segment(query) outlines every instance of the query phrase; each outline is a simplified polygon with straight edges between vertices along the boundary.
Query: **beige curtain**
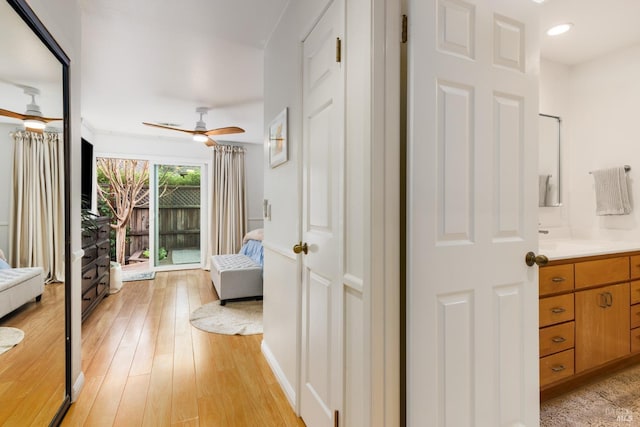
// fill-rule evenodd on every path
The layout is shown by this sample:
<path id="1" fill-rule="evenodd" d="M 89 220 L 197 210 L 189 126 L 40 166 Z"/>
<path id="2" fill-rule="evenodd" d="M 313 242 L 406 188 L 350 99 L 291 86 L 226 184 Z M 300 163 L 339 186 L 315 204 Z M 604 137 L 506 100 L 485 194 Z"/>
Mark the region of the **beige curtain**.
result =
<path id="1" fill-rule="evenodd" d="M 242 240 L 247 229 L 246 188 L 245 163 L 245 149 L 237 146 L 219 145 L 213 148 L 213 169 L 210 175 L 211 208 L 210 219 L 211 217 L 209 253 L 214 255 L 219 254 L 237 253 L 242 245 Z M 209 257 L 207 257 L 207 267 L 209 264 Z"/>
<path id="2" fill-rule="evenodd" d="M 13 172 L 13 192 L 10 223 L 11 265 L 15 267 L 26 267 L 39 266 L 43 268 L 47 282 L 64 281 L 64 257 L 65 253 L 64 242 L 64 145 L 62 136 L 57 133 L 37 133 L 25 131 L 12 132 L 14 143 Z"/>

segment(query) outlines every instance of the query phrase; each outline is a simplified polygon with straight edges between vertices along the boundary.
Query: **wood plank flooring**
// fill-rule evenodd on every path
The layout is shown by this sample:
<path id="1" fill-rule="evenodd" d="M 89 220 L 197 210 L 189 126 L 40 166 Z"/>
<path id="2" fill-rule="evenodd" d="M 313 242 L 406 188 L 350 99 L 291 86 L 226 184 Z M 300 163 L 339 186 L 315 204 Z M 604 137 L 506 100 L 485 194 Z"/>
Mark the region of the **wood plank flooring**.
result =
<path id="1" fill-rule="evenodd" d="M 198 307 L 217 298 L 206 270 L 158 272 L 155 280 L 125 283 L 121 291 L 106 298 L 83 323 L 82 366 L 86 379 L 84 389 L 63 420 L 62 426 L 234 426 L 305 426 L 295 414 L 260 351 L 261 335 L 245 336 L 231 336 L 208 333 L 191 326 L 188 315 Z"/>
<path id="2" fill-rule="evenodd" d="M 6 316 L 0 318 L 0 326 L 19 328 L 25 333 L 23 341 L 0 356 L 0 426 L 46 426 L 55 415 L 64 398 L 65 381 L 64 287 L 64 283 L 53 283 L 46 286 L 40 302 L 30 301 Z"/>

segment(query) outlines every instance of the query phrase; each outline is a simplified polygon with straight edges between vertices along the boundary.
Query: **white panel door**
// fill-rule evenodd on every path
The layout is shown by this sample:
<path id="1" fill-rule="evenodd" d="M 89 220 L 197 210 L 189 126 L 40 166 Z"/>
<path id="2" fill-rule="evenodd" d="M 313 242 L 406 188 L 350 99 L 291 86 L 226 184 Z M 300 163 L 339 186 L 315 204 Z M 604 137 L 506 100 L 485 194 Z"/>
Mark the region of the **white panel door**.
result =
<path id="1" fill-rule="evenodd" d="M 308 253 L 303 256 L 302 288 L 301 415 L 308 427 L 332 426 L 335 411 L 340 409 L 342 400 L 342 307 L 343 303 L 341 282 L 342 272 L 342 204 L 344 141 L 344 109 L 343 105 L 344 73 L 340 63 L 336 62 L 336 39 L 343 36 L 344 4 L 342 0 L 334 0 L 303 44 L 303 241 L 308 244 Z"/>
<path id="2" fill-rule="evenodd" d="M 408 259 L 407 344 L 408 426 L 533 426 L 539 423 L 538 388 L 538 308 L 537 269 L 525 266 L 525 254 L 537 248 L 537 202 L 538 24 L 536 4 L 530 0 L 409 0 L 409 34 Z"/>

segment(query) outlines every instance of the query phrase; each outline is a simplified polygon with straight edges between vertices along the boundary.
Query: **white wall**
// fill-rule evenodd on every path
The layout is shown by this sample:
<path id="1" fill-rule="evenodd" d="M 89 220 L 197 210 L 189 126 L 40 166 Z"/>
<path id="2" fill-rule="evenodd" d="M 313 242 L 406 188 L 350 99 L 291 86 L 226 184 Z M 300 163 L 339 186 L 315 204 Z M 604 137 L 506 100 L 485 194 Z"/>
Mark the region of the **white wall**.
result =
<path id="1" fill-rule="evenodd" d="M 586 238 L 620 240 L 640 240 L 640 187 L 636 178 L 640 172 L 640 154 L 640 129 L 637 125 L 638 110 L 637 105 L 640 98 L 640 45 L 636 45 L 569 68 L 546 61 L 542 62 L 541 99 L 541 112 L 546 108 L 553 109 L 563 118 L 563 143 L 567 150 L 562 163 L 564 172 L 565 194 L 563 208 L 540 208 L 542 226 L 569 226 L 573 238 Z M 614 216 L 596 216 L 594 181 L 589 172 L 596 169 L 618 166 L 628 164 L 633 168 L 628 175 L 631 188 L 633 211 L 630 215 Z"/>

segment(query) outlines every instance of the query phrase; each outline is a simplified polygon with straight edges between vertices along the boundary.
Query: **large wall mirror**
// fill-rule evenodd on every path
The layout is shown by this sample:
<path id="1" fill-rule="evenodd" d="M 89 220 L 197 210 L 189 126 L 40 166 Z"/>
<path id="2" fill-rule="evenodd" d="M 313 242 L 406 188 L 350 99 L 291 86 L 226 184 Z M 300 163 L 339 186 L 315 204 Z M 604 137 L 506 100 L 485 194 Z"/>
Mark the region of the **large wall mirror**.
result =
<path id="1" fill-rule="evenodd" d="M 0 246 L 7 260 L 0 267 L 0 425 L 58 425 L 70 404 L 71 385 L 70 264 L 69 176 L 70 166 L 68 73 L 69 59 L 24 0 L 0 0 L 0 182 Z M 37 120 L 33 123 L 27 123 L 28 116 L 37 116 L 39 110 L 43 118 L 53 118 L 58 120 Z M 37 128 L 38 121 L 45 125 L 44 129 Z"/>
<path id="2" fill-rule="evenodd" d="M 544 207 L 556 207 L 561 206 L 561 160 L 560 156 L 561 152 L 561 121 L 560 117 L 546 114 L 539 114 L 539 206 Z"/>

